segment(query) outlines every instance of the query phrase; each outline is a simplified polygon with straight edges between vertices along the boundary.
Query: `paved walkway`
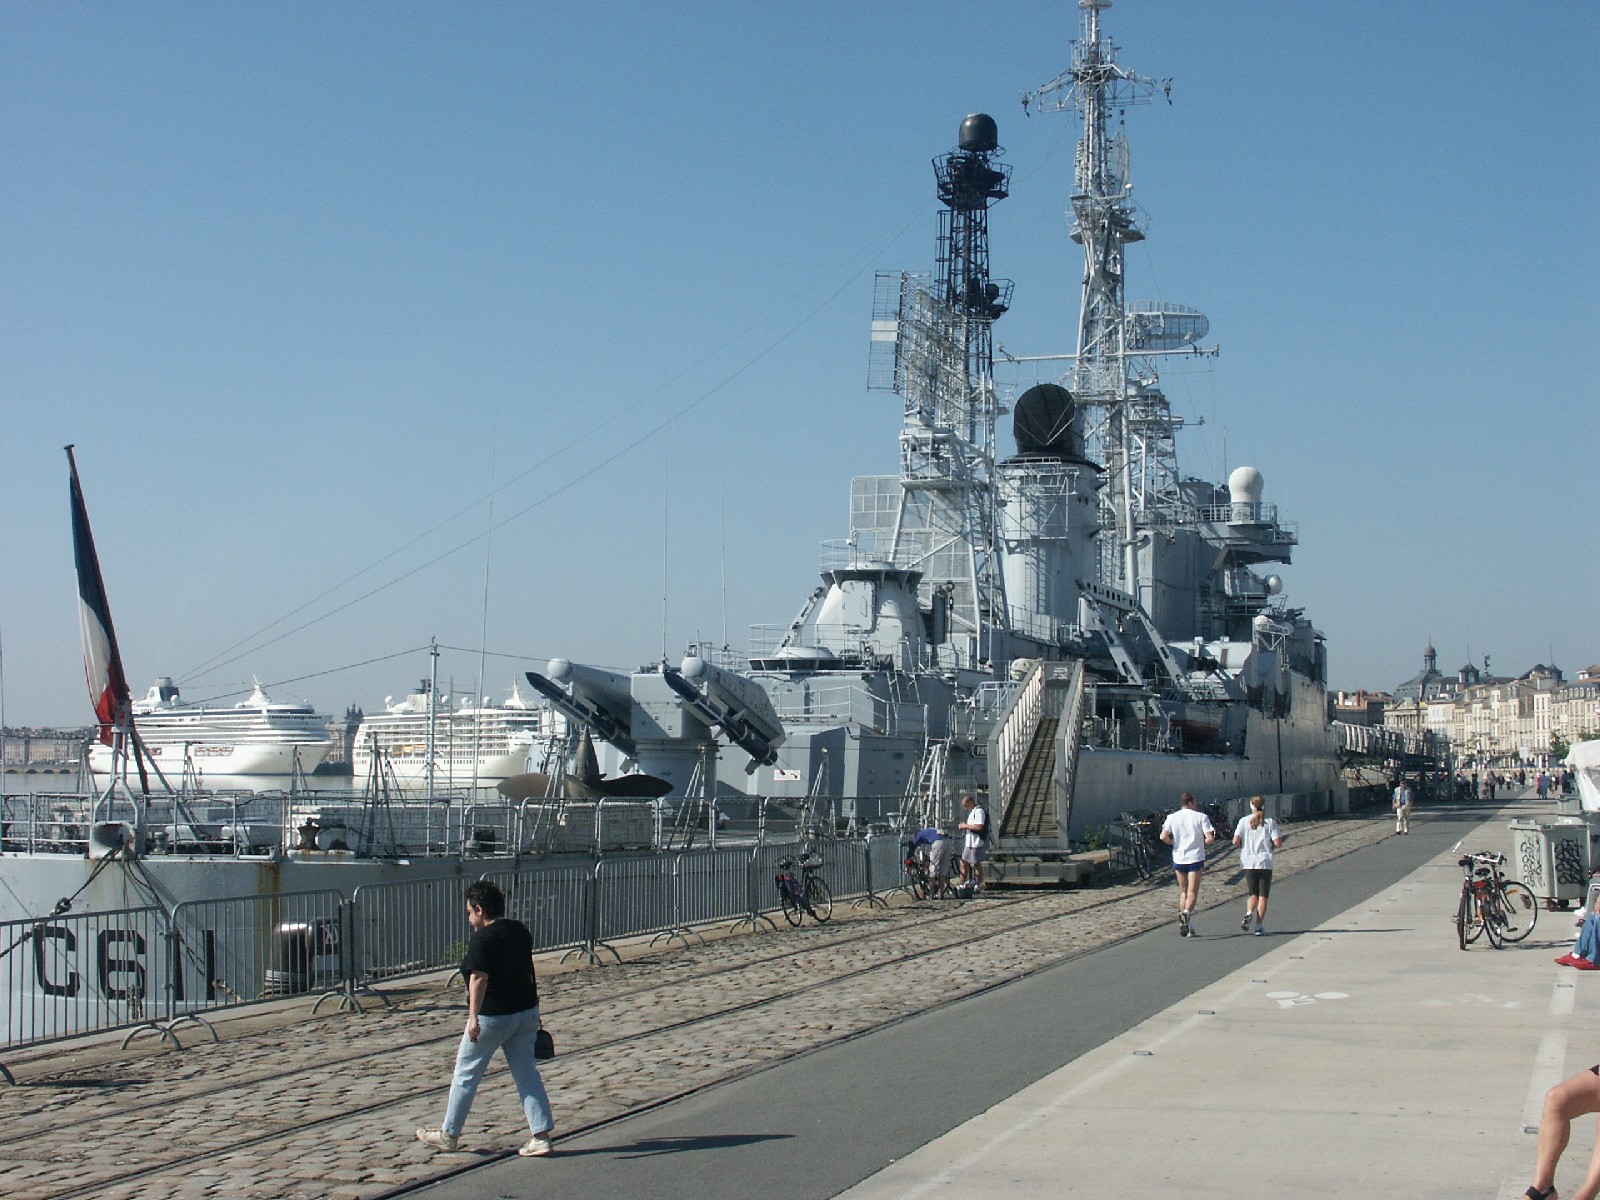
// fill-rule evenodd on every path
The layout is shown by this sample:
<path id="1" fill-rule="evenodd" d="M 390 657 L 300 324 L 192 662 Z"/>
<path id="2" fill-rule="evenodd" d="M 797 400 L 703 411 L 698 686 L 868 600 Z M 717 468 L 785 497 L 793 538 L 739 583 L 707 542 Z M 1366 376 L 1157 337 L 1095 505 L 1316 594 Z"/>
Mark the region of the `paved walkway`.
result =
<path id="1" fill-rule="evenodd" d="M 1445 903 L 1460 887 L 1455 853 L 1447 851 L 1365 903 L 1291 941 L 1102 1046 L 844 1193 L 848 1200 L 910 1200 L 915 1197 L 1137 1196 L 1149 1198 L 1328 1196 L 1519 1197 L 1529 1182 L 1541 1098 L 1548 1085 L 1600 1059 L 1600 980 L 1555 965 L 1551 959 L 1571 945 L 1575 919 L 1567 913 L 1543 913 L 1529 941 L 1498 952 L 1481 943 L 1462 953 Z M 1596 1126 L 1583 1120 L 1557 1180 L 1562 1195 L 1570 1195 L 1588 1162 Z M 1468 849 L 1505 847 L 1505 818 L 1498 816 L 1465 841 Z"/>
<path id="2" fill-rule="evenodd" d="M 1527 950 L 1459 952 L 1439 898 L 1455 892 L 1453 858 L 1443 856 L 1363 910 L 1282 945 L 1256 964 L 1086 1056 L 857 1188 L 859 1196 L 1036 1193 L 1101 1194 L 1123 1192 L 1137 1164 L 1142 1195 L 1196 1195 L 1195 1175 L 1218 1195 L 1349 1194 L 1362 1182 L 1390 1190 L 1404 1178 L 1412 1195 L 1462 1195 L 1464 1180 L 1521 1178 L 1532 1150 L 1522 1103 L 1571 1066 L 1555 1039 L 1574 1029 L 1575 1056 L 1589 1062 L 1594 1005 L 1561 1003 L 1588 992 L 1552 963 L 1547 939 L 1567 936 L 1571 919 L 1544 918 Z M 306 1004 L 247 1012 L 228 1024 L 221 1045 L 127 1055 L 105 1042 L 51 1048 L 10 1060 L 24 1086 L 0 1090 L 9 1151 L 0 1165 L 0 1193 L 8 1197 L 369 1197 L 507 1155 L 522 1139 L 504 1078 L 488 1082 L 459 1155 L 435 1156 L 408 1138 L 411 1127 L 437 1122 L 460 1020 L 459 993 L 432 979 L 394 990 L 396 1008 L 306 1019 Z M 1171 887 L 1164 882 L 973 903 L 846 910 L 830 926 L 726 938 L 689 949 L 634 948 L 621 968 L 541 970 L 546 1010 L 563 1049 L 548 1075 L 563 1135 L 741 1076 L 1171 922 Z M 1300 873 L 1381 839 L 1386 823 L 1376 819 L 1301 823 L 1279 861 L 1280 874 Z M 1238 900 L 1237 873 L 1226 860 L 1208 877 L 1206 901 Z M 1504 817 L 1489 823 L 1485 844 L 1504 844 Z M 999 1143 L 1009 1149 L 1003 1180 L 990 1167 Z M 1451 1179 L 1453 1187 L 1430 1191 L 1412 1176 Z M 1441 1148 L 1449 1170 L 1423 1170 Z"/>

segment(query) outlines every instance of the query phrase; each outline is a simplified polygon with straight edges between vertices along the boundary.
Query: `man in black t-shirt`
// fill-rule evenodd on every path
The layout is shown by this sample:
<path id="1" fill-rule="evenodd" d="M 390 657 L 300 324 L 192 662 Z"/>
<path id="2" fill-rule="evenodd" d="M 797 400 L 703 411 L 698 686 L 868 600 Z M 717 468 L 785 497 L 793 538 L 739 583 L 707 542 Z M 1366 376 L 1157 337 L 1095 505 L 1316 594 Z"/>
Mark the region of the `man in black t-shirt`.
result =
<path id="1" fill-rule="evenodd" d="M 418 1129 L 415 1137 L 434 1148 L 455 1151 L 477 1089 L 496 1047 L 502 1050 L 517 1088 L 533 1136 L 518 1152 L 525 1157 L 550 1155 L 553 1122 L 548 1099 L 536 1062 L 534 1046 L 540 1023 L 532 937 L 525 925 L 505 917 L 505 898 L 496 885 L 479 879 L 466 889 L 467 922 L 473 931 L 460 969 L 467 982 L 468 1009 L 464 1034 L 458 1049 L 446 1115 L 439 1129 Z"/>

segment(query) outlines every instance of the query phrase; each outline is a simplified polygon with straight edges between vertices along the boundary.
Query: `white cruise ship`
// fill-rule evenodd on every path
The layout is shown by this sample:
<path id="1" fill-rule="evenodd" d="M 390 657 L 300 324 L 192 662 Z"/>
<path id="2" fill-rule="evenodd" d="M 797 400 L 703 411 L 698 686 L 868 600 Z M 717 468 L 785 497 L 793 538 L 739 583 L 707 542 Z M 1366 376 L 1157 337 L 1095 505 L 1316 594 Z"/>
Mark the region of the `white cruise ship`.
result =
<path id="1" fill-rule="evenodd" d="M 289 776 L 297 767 L 308 774 L 322 762 L 332 747 L 326 720 L 309 705 L 274 702 L 256 680 L 249 698 L 232 705 L 184 703 L 171 677 L 159 677 L 144 698 L 132 704 L 136 728 L 148 755 L 174 785 L 190 766 L 201 776 Z M 90 770 L 103 775 L 111 769 L 111 748 L 96 742 L 89 749 Z"/>
<path id="2" fill-rule="evenodd" d="M 516 686 L 503 704 L 475 703 L 475 697 L 433 696 L 425 679 L 414 693 L 398 702 L 386 696 L 384 712 L 363 717 L 352 748 L 352 774 L 357 783 L 371 776 L 375 752 L 392 780 L 403 789 L 427 789 L 430 724 L 434 751 L 433 786 L 436 790 L 495 786 L 504 778 L 527 771 L 530 749 L 543 753 L 556 729 L 554 716 L 542 705 L 526 698 Z"/>

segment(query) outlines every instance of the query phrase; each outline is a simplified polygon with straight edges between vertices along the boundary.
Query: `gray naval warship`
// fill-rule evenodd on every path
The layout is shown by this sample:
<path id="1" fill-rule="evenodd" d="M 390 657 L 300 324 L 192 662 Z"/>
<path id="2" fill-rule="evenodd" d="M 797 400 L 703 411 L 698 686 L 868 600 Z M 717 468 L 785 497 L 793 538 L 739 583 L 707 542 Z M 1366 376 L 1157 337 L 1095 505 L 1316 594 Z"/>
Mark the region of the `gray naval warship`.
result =
<path id="1" fill-rule="evenodd" d="M 1039 112 L 1077 110 L 1084 123 L 1069 200 L 1085 266 L 1076 346 L 1068 353 L 1004 359 L 1008 370 L 1036 372 L 1032 385 L 996 386 L 994 326 L 1012 304 L 1012 284 L 990 274 L 988 217 L 1011 187 L 993 118 L 975 113 L 960 124 L 958 146 L 933 160 L 940 210 L 933 272 L 879 275 L 872 319 L 869 386 L 897 394 L 903 409 L 897 472 L 853 480 L 848 537 L 824 546 L 820 581 L 788 624 L 756 630 L 747 654 L 698 645 L 681 661 L 625 673 L 559 659 L 528 680 L 562 716 L 571 740 L 501 787 L 500 812 L 479 796 L 390 799 L 377 788 L 351 798 L 158 796 L 124 778 L 103 794 L 4 796 L 0 921 L 252 896 L 344 892 L 363 885 L 469 878 L 494 861 L 558 852 L 562 804 L 628 798 L 688 815 L 790 803 L 808 822 L 912 828 L 952 822 L 964 791 L 988 804 L 999 875 L 1048 877 L 1069 852 L 1126 812 L 1171 807 L 1182 790 L 1237 806 L 1259 792 L 1284 816 L 1339 804 L 1335 738 L 1327 707 L 1325 644 L 1300 610 L 1286 606 L 1273 564 L 1288 563 L 1298 536 L 1264 500 L 1261 474 L 1240 466 L 1222 486 L 1180 474 L 1174 445 L 1184 425 L 1158 385 L 1164 358 L 1206 354 L 1207 318 L 1189 307 L 1129 303 L 1124 296 L 1124 249 L 1144 236 L 1130 199 L 1128 142 L 1107 117 L 1160 95 L 1166 85 L 1123 69 L 1099 27 L 1106 0 L 1080 0 L 1082 26 L 1070 68 L 1026 97 Z M 86 664 L 93 682 L 107 648 L 85 623 Z M 117 727 L 125 766 L 135 729 Z"/>
<path id="2" fill-rule="evenodd" d="M 1336 742 L 1327 701 L 1325 642 L 1300 609 L 1288 607 L 1272 565 L 1289 563 L 1298 534 L 1263 497 L 1262 473 L 1242 465 L 1222 485 L 1182 474 L 1175 449 L 1183 425 L 1158 383 L 1164 358 L 1210 354 L 1207 317 L 1185 306 L 1128 302 L 1124 288 L 1125 248 L 1145 237 L 1130 197 L 1128 140 L 1107 118 L 1170 91 L 1170 85 L 1126 70 L 1099 25 L 1107 0 L 1085 0 L 1071 68 L 1023 98 L 1040 112 L 1074 110 L 1083 118 L 1069 203 L 1084 265 L 1076 346 L 1068 353 L 1002 360 L 1041 381 L 1004 392 L 996 385 L 994 326 L 1011 305 L 1013 284 L 990 275 L 988 213 L 1011 187 L 994 119 L 979 112 L 961 122 L 957 147 L 932 161 L 940 206 L 935 270 L 877 277 L 868 387 L 896 392 L 903 405 L 898 472 L 853 480 L 848 538 L 824 545 L 820 582 L 787 625 L 756 630 L 747 655 L 696 645 L 679 665 L 660 664 L 629 674 L 557 659 L 529 682 L 595 742 L 607 772 L 643 771 L 671 783 L 670 795 L 733 805 L 742 797 L 789 798 L 818 805 L 844 823 L 949 824 L 963 791 L 985 798 L 1001 859 L 1048 864 L 1128 811 L 1173 807 L 1181 791 L 1240 807 L 1257 792 L 1288 816 L 1338 805 Z"/>

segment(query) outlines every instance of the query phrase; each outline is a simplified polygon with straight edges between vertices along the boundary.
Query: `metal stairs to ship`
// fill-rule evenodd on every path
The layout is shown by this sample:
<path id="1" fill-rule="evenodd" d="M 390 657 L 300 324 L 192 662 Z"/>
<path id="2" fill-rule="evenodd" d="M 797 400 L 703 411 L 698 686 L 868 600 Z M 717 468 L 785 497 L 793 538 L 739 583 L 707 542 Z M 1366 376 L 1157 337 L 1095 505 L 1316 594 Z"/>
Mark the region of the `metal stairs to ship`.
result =
<path id="1" fill-rule="evenodd" d="M 1023 885 L 1076 885 L 1087 881 L 1106 860 L 1105 853 L 1073 853 L 1063 822 L 1068 817 L 1082 730 L 1084 683 L 1081 664 L 1039 664 L 1027 684 L 1038 683 L 1043 691 L 1038 703 L 1017 705 L 1005 720 L 1027 723 L 1008 732 L 1013 745 L 1027 747 L 1010 785 L 1004 789 L 997 817 L 998 837 L 991 844 L 985 874 L 995 882 Z M 1004 732 L 991 740 L 991 782 L 1008 777 L 993 771 L 993 756 L 1007 736 Z"/>

